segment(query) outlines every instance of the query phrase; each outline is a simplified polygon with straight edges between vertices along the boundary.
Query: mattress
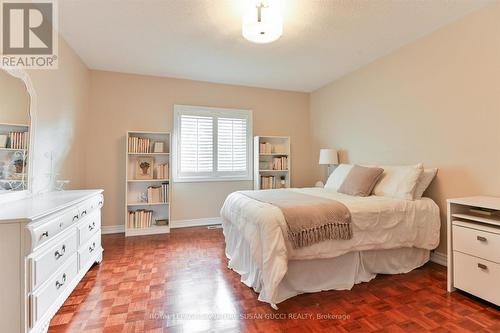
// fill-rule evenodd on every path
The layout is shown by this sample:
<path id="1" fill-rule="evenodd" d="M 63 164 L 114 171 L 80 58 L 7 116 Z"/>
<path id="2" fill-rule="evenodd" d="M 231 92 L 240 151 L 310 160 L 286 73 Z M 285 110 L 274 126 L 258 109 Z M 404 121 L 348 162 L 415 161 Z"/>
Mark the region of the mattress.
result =
<path id="1" fill-rule="evenodd" d="M 294 249 L 286 236 L 286 224 L 280 209 L 272 205 L 252 199 L 238 192 L 234 192 L 228 196 L 221 210 L 226 246 L 226 254 L 230 260 L 229 265 L 235 267 L 232 263 L 238 248 L 248 252 L 246 260 L 256 266 L 262 285 L 260 299 L 273 304 L 278 300 L 278 287 L 288 270 L 289 261 L 336 258 L 350 252 L 404 248 L 415 248 L 429 250 L 436 248 L 439 242 L 440 219 L 438 206 L 428 197 L 412 201 L 376 196 L 364 197 L 349 196 L 322 188 L 292 189 L 305 194 L 337 200 L 345 204 L 351 212 L 353 232 L 353 238 L 349 240 L 330 240 L 318 243 L 308 247 Z"/>

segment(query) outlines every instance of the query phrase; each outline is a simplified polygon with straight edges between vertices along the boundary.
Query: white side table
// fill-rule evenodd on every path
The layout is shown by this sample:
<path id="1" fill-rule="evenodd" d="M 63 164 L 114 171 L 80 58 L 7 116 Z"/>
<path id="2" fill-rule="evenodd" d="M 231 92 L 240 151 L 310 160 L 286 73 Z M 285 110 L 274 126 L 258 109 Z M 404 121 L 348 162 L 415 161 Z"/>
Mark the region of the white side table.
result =
<path id="1" fill-rule="evenodd" d="M 458 288 L 500 306 L 500 198 L 483 196 L 448 199 L 447 239 L 448 243 L 447 265 L 448 273 L 447 290 L 451 292 Z M 493 211 L 492 215 L 470 211 L 479 209 Z"/>

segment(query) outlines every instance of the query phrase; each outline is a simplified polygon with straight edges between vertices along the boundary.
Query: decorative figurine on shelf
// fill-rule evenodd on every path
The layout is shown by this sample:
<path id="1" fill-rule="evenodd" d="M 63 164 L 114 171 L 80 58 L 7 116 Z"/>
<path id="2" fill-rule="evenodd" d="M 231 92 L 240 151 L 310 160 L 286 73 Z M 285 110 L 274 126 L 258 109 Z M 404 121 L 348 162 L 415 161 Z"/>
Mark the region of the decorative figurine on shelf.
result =
<path id="1" fill-rule="evenodd" d="M 283 188 L 286 188 L 286 183 L 285 176 L 281 175 L 283 176 L 280 176 L 280 182 L 281 186 L 279 187 Z"/>
<path id="2" fill-rule="evenodd" d="M 16 173 L 23 173 L 24 167 L 26 166 L 26 162 L 22 159 L 18 159 L 14 161 L 15 169 L 16 169 Z"/>
<path id="3" fill-rule="evenodd" d="M 140 192 L 137 196 L 138 203 L 139 202 L 141 202 L 146 203 L 148 200 L 147 191 L 142 191 L 144 192 Z"/>

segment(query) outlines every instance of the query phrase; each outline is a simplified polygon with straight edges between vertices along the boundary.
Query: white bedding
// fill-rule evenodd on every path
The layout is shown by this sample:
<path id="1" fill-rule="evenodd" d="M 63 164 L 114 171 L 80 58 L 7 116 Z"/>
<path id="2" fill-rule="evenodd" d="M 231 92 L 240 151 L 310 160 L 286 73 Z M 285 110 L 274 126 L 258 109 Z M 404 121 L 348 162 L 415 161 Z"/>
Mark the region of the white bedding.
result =
<path id="1" fill-rule="evenodd" d="M 349 252 L 358 251 L 406 248 L 434 249 L 438 245 L 440 223 L 438 206 L 429 198 L 412 201 L 377 196 L 363 197 L 353 197 L 322 188 L 293 189 L 303 193 L 337 200 L 345 204 L 351 212 L 353 228 L 353 238 L 349 240 L 330 240 L 299 249 L 293 249 L 286 236 L 286 224 L 280 209 L 272 205 L 254 200 L 238 192 L 234 192 L 228 196 L 221 210 L 226 241 L 226 249 L 235 249 L 239 247 L 247 247 L 254 263 L 259 269 L 259 278 L 263 284 L 259 299 L 271 303 L 278 302 L 278 286 L 287 272 L 289 260 L 301 260 L 337 257 Z M 236 230 L 240 237 L 228 237 L 229 228 L 233 236 Z M 229 267 L 234 259 L 227 253 L 230 260 Z"/>

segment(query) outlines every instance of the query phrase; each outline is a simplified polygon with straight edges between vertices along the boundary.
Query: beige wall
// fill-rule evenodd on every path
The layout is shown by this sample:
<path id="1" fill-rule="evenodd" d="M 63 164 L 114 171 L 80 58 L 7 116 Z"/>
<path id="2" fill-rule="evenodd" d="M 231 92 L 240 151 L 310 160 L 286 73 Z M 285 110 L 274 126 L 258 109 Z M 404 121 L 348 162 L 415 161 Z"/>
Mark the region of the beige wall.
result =
<path id="1" fill-rule="evenodd" d="M 85 184 L 84 162 L 87 127 L 86 123 L 87 119 L 89 84 L 90 80 L 89 71 L 80 59 L 61 37 L 59 43 L 59 68 L 55 70 L 30 70 L 29 74 L 38 98 L 36 131 L 35 136 L 36 140 L 34 149 L 35 159 L 35 192 L 51 189 L 47 173 L 51 171 L 50 158 L 45 155 L 52 153 L 55 171 L 61 173 L 57 178 L 71 180 L 70 188 L 83 188 Z"/>
<path id="2" fill-rule="evenodd" d="M 22 124 L 29 125 L 29 95 L 23 81 L 5 72 L 0 70 L 0 123 L 13 124 Z"/>
<path id="3" fill-rule="evenodd" d="M 313 184 L 314 178 L 310 171 L 309 94 L 201 82 L 195 81 L 97 71 L 91 71 L 90 117 L 91 121 L 91 132 L 87 139 L 88 148 L 85 167 L 87 187 L 95 187 L 104 188 L 106 200 L 103 219 L 103 225 L 124 225 L 125 187 L 125 135 L 128 130 L 171 131 L 173 120 L 173 105 L 178 104 L 247 109 L 253 110 L 253 135 L 291 135 L 292 153 L 292 186 L 307 186 Z M 237 190 L 252 188 L 252 181 L 233 182 L 177 183 L 173 184 L 173 202 L 171 219 L 176 221 L 203 218 L 217 217 L 223 201 L 229 193 Z"/>
<path id="4" fill-rule="evenodd" d="M 500 4 L 497 3 L 443 28 L 371 64 L 312 93 L 311 98 L 311 131 L 316 152 L 319 147 L 336 147 L 346 150 L 349 161 L 354 163 L 407 164 L 420 162 L 440 169 L 438 176 L 431 186 L 428 195 L 440 205 L 442 217 L 441 242 L 438 251 L 446 253 L 445 216 L 445 198 L 483 194 L 500 196 Z"/>

